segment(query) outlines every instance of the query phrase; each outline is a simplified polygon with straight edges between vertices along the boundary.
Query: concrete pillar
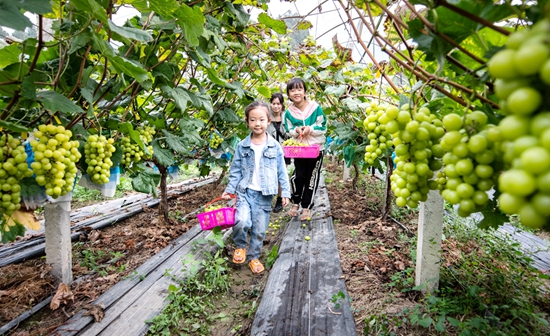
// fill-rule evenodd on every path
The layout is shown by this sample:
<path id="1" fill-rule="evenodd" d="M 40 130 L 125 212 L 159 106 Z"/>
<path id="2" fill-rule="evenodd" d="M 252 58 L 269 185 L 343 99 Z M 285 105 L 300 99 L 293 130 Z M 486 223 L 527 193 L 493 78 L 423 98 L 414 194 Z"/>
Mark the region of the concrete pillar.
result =
<path id="1" fill-rule="evenodd" d="M 67 284 L 71 283 L 73 279 L 72 268 L 72 247 L 70 233 L 70 219 L 72 192 L 64 196 L 60 196 L 44 206 L 45 227 L 45 245 L 46 261 L 52 268 L 51 273 L 61 282 Z"/>
<path id="2" fill-rule="evenodd" d="M 444 208 L 443 199 L 439 192 L 431 190 L 429 193 L 427 202 L 421 202 L 420 207 L 418 227 L 417 257 L 416 264 L 416 273 L 415 286 L 424 285 L 422 291 L 425 293 L 432 293 L 438 288 L 440 271 L 441 247 L 443 220 Z"/>
<path id="3" fill-rule="evenodd" d="M 348 167 L 344 159 L 344 167 L 343 180 L 346 181 L 350 178 L 350 167 Z"/>

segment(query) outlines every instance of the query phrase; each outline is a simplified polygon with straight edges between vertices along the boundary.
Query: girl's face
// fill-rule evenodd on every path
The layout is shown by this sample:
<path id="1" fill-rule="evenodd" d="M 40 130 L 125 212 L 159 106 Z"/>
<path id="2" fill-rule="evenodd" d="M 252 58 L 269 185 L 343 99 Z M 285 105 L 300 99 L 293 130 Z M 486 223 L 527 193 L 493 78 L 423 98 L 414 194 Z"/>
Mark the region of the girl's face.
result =
<path id="1" fill-rule="evenodd" d="M 272 112 L 277 113 L 281 113 L 282 109 L 282 105 L 278 98 L 274 98 L 272 102 L 271 101 L 271 106 Z"/>
<path id="2" fill-rule="evenodd" d="M 252 131 L 253 135 L 261 135 L 266 133 L 267 127 L 271 121 L 268 116 L 268 112 L 266 108 L 262 107 L 257 107 L 250 111 L 248 118 L 246 123 L 249 129 Z"/>
<path id="3" fill-rule="evenodd" d="M 289 93 L 289 98 L 294 104 L 298 104 L 304 101 L 305 99 L 305 91 L 303 87 L 301 87 L 297 86 L 289 90 L 288 95 Z"/>

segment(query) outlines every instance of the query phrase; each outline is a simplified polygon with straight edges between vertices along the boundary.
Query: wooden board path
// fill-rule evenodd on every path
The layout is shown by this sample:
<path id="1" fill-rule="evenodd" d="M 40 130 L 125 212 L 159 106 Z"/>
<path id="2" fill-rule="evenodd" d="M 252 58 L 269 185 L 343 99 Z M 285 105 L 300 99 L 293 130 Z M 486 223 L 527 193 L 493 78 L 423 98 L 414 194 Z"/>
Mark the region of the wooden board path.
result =
<path id="1" fill-rule="evenodd" d="M 340 335 L 344 336 L 356 335 L 355 325 L 347 292 L 344 282 L 330 209 L 330 205 L 326 188 L 323 182 L 315 198 L 314 215 L 309 227 L 303 228 L 302 223 L 298 218 L 293 219 L 286 228 L 277 259 L 269 275 L 252 327 L 251 335 L 290 335 L 294 336 L 303 335 Z M 333 297 L 338 297 L 339 292 L 346 297 L 333 303 Z M 310 241 L 305 241 L 305 236 L 310 236 Z"/>
<path id="2" fill-rule="evenodd" d="M 65 336 L 74 335 L 144 335 L 150 327 L 145 322 L 160 313 L 167 303 L 166 298 L 168 294 L 168 286 L 175 283 L 172 278 L 182 280 L 194 274 L 181 262 L 183 258 L 190 255 L 193 260 L 199 262 L 205 258 L 201 251 L 212 252 L 219 248 L 211 242 L 196 249 L 194 242 L 200 239 L 207 239 L 211 232 L 202 230 L 197 225 L 142 265 L 136 271 L 136 276 L 122 280 L 98 298 L 93 303 L 104 307 L 105 316 L 101 322 L 94 323 L 93 318 L 81 311 L 56 330 L 55 335 Z M 225 236 L 230 234 L 232 230 L 226 230 Z M 171 276 L 165 275 L 168 269 Z M 197 266 L 193 272 L 199 271 Z"/>

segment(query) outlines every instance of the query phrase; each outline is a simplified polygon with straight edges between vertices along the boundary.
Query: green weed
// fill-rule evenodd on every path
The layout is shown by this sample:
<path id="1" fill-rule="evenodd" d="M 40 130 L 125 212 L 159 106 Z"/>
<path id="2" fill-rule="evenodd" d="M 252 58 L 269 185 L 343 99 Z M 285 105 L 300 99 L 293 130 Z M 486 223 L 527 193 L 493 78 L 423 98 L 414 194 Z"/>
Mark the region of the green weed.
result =
<path id="1" fill-rule="evenodd" d="M 221 293 L 225 293 L 229 290 L 230 282 L 227 263 L 227 258 L 222 257 L 219 249 L 214 256 L 206 253 L 206 259 L 201 262 L 202 271 L 191 277 L 184 280 L 178 281 L 177 285 L 170 285 L 168 289 L 169 293 L 167 299 L 171 302 L 164 308 L 163 312 L 147 322 L 150 324 L 149 335 L 170 335 L 174 333 L 182 335 L 188 334 L 199 335 L 210 335 L 209 326 L 217 317 L 213 316 L 212 312 L 215 306 L 215 297 Z M 184 260 L 183 263 L 187 266 L 188 260 Z"/>
<path id="2" fill-rule="evenodd" d="M 419 328 L 429 333 L 435 333 L 460 335 L 544 335 L 550 332 L 547 313 L 550 302 L 543 280 L 549 278 L 529 266 L 532 260 L 521 251 L 519 243 L 493 231 L 484 231 L 465 221 L 447 217 L 444 227 L 443 258 L 441 264 L 439 288 L 434 295 L 422 296 L 415 307 L 394 315 L 374 314 L 366 319 L 365 334 L 390 335 L 398 329 L 405 326 Z M 403 291 L 419 290 L 419 287 L 413 287 L 412 267 L 391 276 L 391 282 L 387 285 Z"/>

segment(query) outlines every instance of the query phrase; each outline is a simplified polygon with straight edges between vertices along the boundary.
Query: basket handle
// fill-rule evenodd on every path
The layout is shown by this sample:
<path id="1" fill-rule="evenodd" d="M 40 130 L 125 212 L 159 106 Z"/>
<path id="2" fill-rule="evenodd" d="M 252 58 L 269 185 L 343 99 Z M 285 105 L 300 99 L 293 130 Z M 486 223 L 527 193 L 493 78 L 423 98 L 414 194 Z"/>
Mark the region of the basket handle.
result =
<path id="1" fill-rule="evenodd" d="M 301 133 L 299 137 L 298 137 L 300 141 L 300 142 L 305 143 L 307 143 L 308 147 L 310 145 L 308 140 L 307 139 L 307 138 L 304 139 L 302 134 Z"/>
<path id="2" fill-rule="evenodd" d="M 222 200 L 221 196 L 214 199 L 206 204 L 205 203 L 205 208 L 206 208 L 213 203 L 217 202 L 218 201 Z M 235 198 L 238 196 L 234 195 L 230 195 L 230 198 Z M 235 203 L 233 207 L 235 207 Z"/>

